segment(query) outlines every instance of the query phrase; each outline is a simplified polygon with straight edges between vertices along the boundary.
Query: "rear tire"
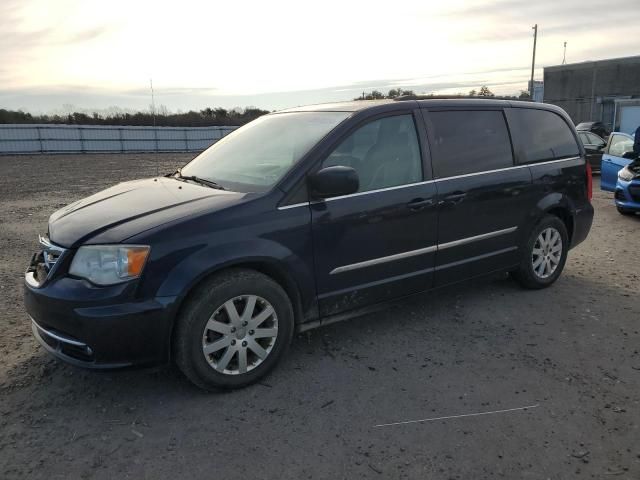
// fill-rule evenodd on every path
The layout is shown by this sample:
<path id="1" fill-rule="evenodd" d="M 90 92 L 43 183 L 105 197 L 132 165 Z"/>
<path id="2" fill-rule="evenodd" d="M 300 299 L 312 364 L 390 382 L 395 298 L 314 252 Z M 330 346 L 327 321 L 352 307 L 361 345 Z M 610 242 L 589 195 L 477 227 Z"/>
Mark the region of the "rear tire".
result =
<path id="1" fill-rule="evenodd" d="M 529 289 L 540 289 L 548 287 L 558 279 L 564 267 L 568 253 L 569 245 L 567 230 L 564 222 L 554 215 L 547 215 L 533 228 L 524 246 L 524 251 L 521 262 L 517 270 L 511 273 L 515 280 L 523 287 Z"/>
<path id="2" fill-rule="evenodd" d="M 256 271 L 245 269 L 233 269 L 221 273 L 207 280 L 194 291 L 178 317 L 173 344 L 175 363 L 190 381 L 202 389 L 209 390 L 241 388 L 259 380 L 272 370 L 288 348 L 294 332 L 294 315 L 290 300 L 280 285 L 267 276 Z"/>

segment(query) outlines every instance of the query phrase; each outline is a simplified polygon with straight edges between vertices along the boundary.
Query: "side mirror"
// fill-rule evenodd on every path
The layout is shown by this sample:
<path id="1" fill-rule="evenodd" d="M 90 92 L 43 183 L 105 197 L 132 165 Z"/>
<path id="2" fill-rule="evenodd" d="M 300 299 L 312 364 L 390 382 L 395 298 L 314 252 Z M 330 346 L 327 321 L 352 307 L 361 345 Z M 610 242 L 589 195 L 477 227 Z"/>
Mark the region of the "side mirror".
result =
<path id="1" fill-rule="evenodd" d="M 310 192 L 312 196 L 320 198 L 325 198 L 351 194 L 357 192 L 359 185 L 359 180 L 357 172 L 352 168 L 344 166 L 333 166 L 324 168 L 308 177 L 308 183 Z"/>
<path id="2" fill-rule="evenodd" d="M 627 159 L 634 160 L 637 158 L 637 154 L 633 151 L 623 152 L 622 158 Z"/>

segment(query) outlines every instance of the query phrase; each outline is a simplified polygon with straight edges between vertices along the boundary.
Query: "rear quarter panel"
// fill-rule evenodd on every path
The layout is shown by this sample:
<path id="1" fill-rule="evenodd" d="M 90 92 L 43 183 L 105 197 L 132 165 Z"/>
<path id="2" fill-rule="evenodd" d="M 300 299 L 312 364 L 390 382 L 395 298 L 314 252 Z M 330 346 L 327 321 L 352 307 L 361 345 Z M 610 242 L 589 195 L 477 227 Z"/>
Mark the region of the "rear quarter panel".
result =
<path id="1" fill-rule="evenodd" d="M 531 172 L 534 190 L 537 200 L 535 208 L 531 213 L 532 223 L 536 222 L 550 211 L 567 212 L 569 223 L 568 228 L 571 241 L 571 246 L 575 246 L 585 238 L 591 226 L 593 211 L 586 189 L 586 170 L 584 157 L 530 164 L 529 168 Z"/>

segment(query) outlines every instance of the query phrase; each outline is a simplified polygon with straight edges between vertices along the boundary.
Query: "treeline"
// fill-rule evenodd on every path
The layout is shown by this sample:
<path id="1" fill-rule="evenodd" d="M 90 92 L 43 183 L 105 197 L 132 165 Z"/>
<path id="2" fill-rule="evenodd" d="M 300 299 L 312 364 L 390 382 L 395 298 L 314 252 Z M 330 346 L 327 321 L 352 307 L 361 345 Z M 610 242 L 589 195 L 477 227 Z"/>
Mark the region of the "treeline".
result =
<path id="1" fill-rule="evenodd" d="M 372 100 L 389 99 L 393 99 L 404 96 L 414 96 L 415 94 L 413 90 L 403 90 L 402 88 L 390 89 L 386 95 L 378 90 L 374 90 L 371 92 L 363 92 L 361 96 L 353 99 L 355 100 Z"/>
<path id="2" fill-rule="evenodd" d="M 0 124 L 21 124 L 25 123 L 48 124 L 103 125 L 138 126 L 170 126 L 185 127 L 208 126 L 240 126 L 270 112 L 258 108 L 252 107 L 241 109 L 208 108 L 198 111 L 191 110 L 183 113 L 172 113 L 162 106 L 160 110 L 154 114 L 150 111 L 141 112 L 113 111 L 108 113 L 94 112 L 90 113 L 82 112 L 75 112 L 64 114 L 54 114 L 34 115 L 29 112 L 0 109 Z"/>
<path id="3" fill-rule="evenodd" d="M 416 96 L 413 90 L 404 90 L 400 88 L 389 90 L 387 94 L 376 90 L 369 92 L 363 92 L 361 96 L 353 99 L 355 100 L 369 100 L 392 99 L 403 97 L 411 97 Z M 478 90 L 472 89 L 468 94 L 458 93 L 451 95 L 419 94 L 419 97 L 423 98 L 446 98 L 481 97 L 488 98 L 495 97 L 495 95 L 487 86 L 483 86 Z M 518 96 L 501 96 L 500 99 L 507 99 L 528 100 L 530 97 L 529 92 L 522 90 Z"/>

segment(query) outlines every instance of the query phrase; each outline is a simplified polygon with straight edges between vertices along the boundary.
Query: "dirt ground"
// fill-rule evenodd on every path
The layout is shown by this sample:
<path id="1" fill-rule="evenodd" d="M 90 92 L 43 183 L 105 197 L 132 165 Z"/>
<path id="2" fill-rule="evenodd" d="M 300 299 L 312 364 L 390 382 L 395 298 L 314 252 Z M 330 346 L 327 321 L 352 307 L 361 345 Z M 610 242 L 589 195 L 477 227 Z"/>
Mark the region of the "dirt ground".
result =
<path id="1" fill-rule="evenodd" d="M 485 479 L 640 478 L 640 254 L 640 219 L 618 215 L 609 194 L 601 192 L 596 178 L 594 203 L 596 214 L 589 239 L 570 253 L 564 274 L 553 287 L 542 291 L 524 291 L 503 276 L 466 284 L 413 299 L 395 308 L 299 335 L 284 361 L 263 383 L 232 393 L 206 394 L 193 387 L 172 367 L 112 372 L 86 371 L 55 361 L 34 341 L 22 302 L 23 272 L 51 213 L 59 207 L 119 181 L 172 171 L 191 155 L 0 156 L 0 478 L 135 479 L 221 478 L 284 479 L 349 479 L 356 478 Z M 457 418 L 375 427 L 381 424 L 452 416 Z M 508 412 L 471 416 L 464 415 L 503 410 Z"/>

